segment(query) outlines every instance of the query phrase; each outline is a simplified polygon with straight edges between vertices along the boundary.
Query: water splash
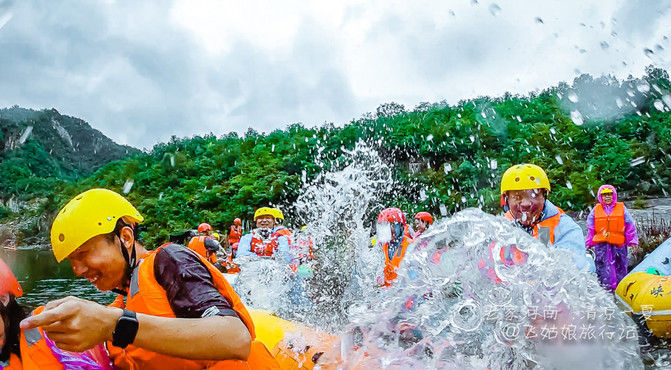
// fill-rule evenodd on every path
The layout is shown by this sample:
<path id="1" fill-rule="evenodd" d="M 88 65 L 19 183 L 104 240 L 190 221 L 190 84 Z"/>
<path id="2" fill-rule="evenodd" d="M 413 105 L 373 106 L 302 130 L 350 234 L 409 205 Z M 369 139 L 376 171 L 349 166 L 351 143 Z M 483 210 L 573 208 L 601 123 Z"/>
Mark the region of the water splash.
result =
<path id="1" fill-rule="evenodd" d="M 395 185 L 390 170 L 374 150 L 359 143 L 354 150 L 330 163 L 320 163 L 324 171 L 305 186 L 294 208 L 315 243 L 315 259 L 310 277 L 296 278 L 282 261 L 270 260 L 245 261 L 235 287 L 246 305 L 275 312 L 282 317 L 327 330 L 341 339 L 329 358 L 342 358 L 342 368 L 524 368 L 580 367 L 588 362 L 596 367 L 641 368 L 636 327 L 598 284 L 594 275 L 576 268 L 573 255 L 565 251 L 546 247 L 503 218 L 486 214 L 476 209 L 467 209 L 448 219 L 439 220 L 409 248 L 398 271 L 399 277 L 390 289 L 380 288 L 377 279 L 383 268 L 382 248 L 370 244 L 370 227 L 364 223 L 382 207 L 380 200 L 389 195 Z M 441 214 L 446 215 L 446 207 L 441 205 Z M 606 333 L 604 328 L 616 328 Z"/>
<path id="2" fill-rule="evenodd" d="M 646 81 L 640 81 L 636 86 L 636 88 L 639 92 L 644 93 L 644 94 L 649 92 L 650 90 L 650 84 Z"/>
<path id="3" fill-rule="evenodd" d="M 23 144 L 27 139 L 32 132 L 33 130 L 33 126 L 28 126 L 24 131 L 20 137 L 18 141 L 18 144 Z"/>
<path id="4" fill-rule="evenodd" d="M 489 11 L 493 16 L 497 16 L 501 11 L 501 7 L 497 4 L 496 3 L 492 3 L 489 7 Z"/>
<path id="5" fill-rule="evenodd" d="M 0 31 L 13 17 L 13 13 L 11 12 L 8 13 L 0 15 Z"/>
<path id="6" fill-rule="evenodd" d="M 541 368 L 569 368 L 590 363 L 597 367 L 640 368 L 636 327 L 627 316 L 616 307 L 611 298 L 599 285 L 592 275 L 584 271 L 577 271 L 571 255 L 564 251 L 545 247 L 502 218 L 485 214 L 480 210 L 468 209 L 434 225 L 428 234 L 417 241 L 407 254 L 399 272 L 397 283 L 380 297 L 365 298 L 350 309 L 351 315 L 344 344 L 349 346 L 341 349 L 346 366 L 438 368 L 504 368 L 521 369 L 537 366 Z M 515 264 L 502 257 L 513 246 L 526 257 L 526 262 Z"/>
<path id="7" fill-rule="evenodd" d="M 130 179 L 128 179 L 125 183 L 122 189 L 122 191 L 124 194 L 128 194 L 131 190 L 134 184 L 134 180 Z"/>
<path id="8" fill-rule="evenodd" d="M 572 91 L 568 93 L 568 98 L 572 103 L 576 103 L 580 100 L 579 99 L 576 93 Z"/>
<path id="9" fill-rule="evenodd" d="M 579 126 L 583 124 L 584 123 L 582 114 L 578 111 L 576 110 L 574 110 L 570 112 L 570 115 L 571 119 L 574 123 L 575 124 Z"/>
<path id="10" fill-rule="evenodd" d="M 295 279 L 279 272 L 289 270 L 281 261 L 263 261 L 263 266 L 254 266 L 260 263 L 256 261 L 242 262 L 242 271 L 259 270 L 267 276 L 279 274 L 279 278 L 260 281 L 254 279 L 252 274 L 248 280 L 242 272 L 236 283 L 236 291 L 242 291 L 241 297 L 253 307 L 266 309 L 277 313 L 288 319 L 295 319 L 323 329 L 335 331 L 342 327 L 346 321 L 347 307 L 363 294 L 374 296 L 378 294 L 377 277 L 382 272 L 384 259 L 381 249 L 371 245 L 370 226 L 364 224 L 371 214 L 376 214 L 382 207 L 380 200 L 392 190 L 394 182 L 391 175 L 391 169 L 382 160 L 376 151 L 363 143 L 358 143 L 353 151 L 345 151 L 344 156 L 334 161 L 328 162 L 317 161 L 324 171 L 305 185 L 293 206 L 301 224 L 306 225 L 305 232 L 312 236 L 315 253 L 315 260 L 312 267 L 313 273 L 310 277 Z M 302 304 L 287 304 L 287 295 Z"/>

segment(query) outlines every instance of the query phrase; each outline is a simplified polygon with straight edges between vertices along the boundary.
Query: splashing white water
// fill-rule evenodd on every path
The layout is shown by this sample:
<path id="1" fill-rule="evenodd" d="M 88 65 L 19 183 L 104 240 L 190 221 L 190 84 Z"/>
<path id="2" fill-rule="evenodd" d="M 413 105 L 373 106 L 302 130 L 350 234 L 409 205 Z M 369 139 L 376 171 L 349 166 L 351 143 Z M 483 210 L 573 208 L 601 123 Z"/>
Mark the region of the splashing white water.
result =
<path id="1" fill-rule="evenodd" d="M 249 261 L 244 263 L 235 287 L 243 300 L 252 307 L 266 309 L 283 317 L 327 330 L 340 338 L 336 351 L 344 368 L 530 368 L 578 368 L 589 362 L 596 368 L 640 368 L 637 331 L 632 321 L 614 305 L 612 298 L 599 285 L 594 275 L 576 268 L 573 255 L 566 251 L 546 247 L 503 218 L 485 214 L 481 210 L 469 209 L 437 222 L 409 247 L 398 271 L 399 277 L 390 289 L 380 288 L 376 277 L 381 275 L 384 258 L 380 247 L 370 245 L 370 227 L 364 223 L 381 208 L 380 199 L 389 194 L 393 186 L 391 172 L 374 150 L 360 144 L 353 151 L 328 166 L 323 164 L 324 172 L 305 187 L 294 208 L 314 241 L 316 258 L 311 276 L 301 279 L 292 274 L 283 262 L 273 260 Z"/>
<path id="2" fill-rule="evenodd" d="M 347 307 L 363 293 L 371 295 L 377 294 L 376 279 L 381 274 L 384 258 L 380 248 L 371 245 L 370 226 L 364 224 L 371 214 L 376 214 L 382 207 L 378 201 L 391 191 L 394 182 L 391 176 L 391 170 L 381 159 L 376 151 L 360 142 L 355 149 L 337 160 L 327 164 L 318 161 L 325 170 L 311 182 L 305 185 L 293 207 L 314 243 L 315 257 L 312 276 L 302 279 L 281 278 L 260 281 L 240 275 L 236 282 L 235 290 L 243 292 L 241 296 L 253 307 L 266 309 L 290 319 L 296 319 L 324 329 L 336 330 L 346 322 Z M 288 270 L 281 261 L 264 261 L 264 267 L 252 267 L 256 270 L 262 269 L 267 276 L 271 276 L 281 269 Z M 289 305 L 287 300 L 282 298 L 285 294 L 293 295 L 295 301 L 300 301 L 302 305 Z M 259 262 L 250 261 L 242 265 L 242 272 Z M 254 292 L 252 297 L 244 292 Z M 293 293 L 289 294 L 287 289 L 293 289 Z M 266 265 L 277 265 L 272 269 Z"/>
<path id="3" fill-rule="evenodd" d="M 593 275 L 576 269 L 571 254 L 562 250 L 545 247 L 502 218 L 485 214 L 480 210 L 468 209 L 434 225 L 428 234 L 417 240 L 402 262 L 397 283 L 381 297 L 370 299 L 364 296 L 351 310 L 352 314 L 344 343 L 352 343 L 351 347 L 341 349 L 347 367 L 365 364 L 372 368 L 393 366 L 419 368 L 530 368 L 571 368 L 589 363 L 596 367 L 640 368 L 636 327 L 626 315 L 616 307 L 611 298 L 598 284 Z M 526 261 L 511 264 L 507 257 L 513 245 Z"/>

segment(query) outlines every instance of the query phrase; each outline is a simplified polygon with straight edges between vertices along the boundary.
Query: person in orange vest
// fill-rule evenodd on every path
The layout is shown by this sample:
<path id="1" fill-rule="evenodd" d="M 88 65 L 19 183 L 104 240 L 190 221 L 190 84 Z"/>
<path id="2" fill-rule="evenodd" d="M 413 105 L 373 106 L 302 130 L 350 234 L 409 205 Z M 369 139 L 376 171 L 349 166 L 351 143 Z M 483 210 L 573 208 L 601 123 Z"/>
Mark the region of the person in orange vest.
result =
<path id="1" fill-rule="evenodd" d="M 414 232 L 412 236 L 414 240 L 415 239 L 422 235 L 429 227 L 429 226 L 433 224 L 434 220 L 433 216 L 428 212 L 422 212 L 418 212 L 415 216 Z"/>
<path id="2" fill-rule="evenodd" d="M 25 330 L 20 329 L 20 322 L 27 317 L 23 308 L 17 303 L 16 298 L 21 297 L 23 292 L 19 283 L 7 265 L 0 258 L 0 370 L 58 370 L 74 368 L 79 368 L 91 370 L 111 370 L 111 364 L 106 351 L 102 345 L 81 353 L 72 353 L 61 350 L 54 345 L 53 341 L 48 338 L 40 328 Z M 37 314 L 43 311 L 44 307 L 38 307 L 32 314 Z"/>
<path id="3" fill-rule="evenodd" d="M 183 369 L 276 368 L 276 362 L 261 343 L 256 341 L 254 325 L 246 308 L 222 274 L 202 257 L 187 248 L 174 244 L 166 244 L 148 253 L 138 240 L 137 227 L 144 219 L 134 206 L 118 193 L 105 189 L 91 189 L 75 197 L 60 210 L 51 226 L 51 250 L 58 262 L 69 259 L 75 274 L 86 278 L 101 291 L 114 291 L 120 294 L 112 308 L 72 296 L 49 302 L 44 311 L 23 320 L 20 327 L 25 330 L 41 327 L 58 348 L 69 351 L 82 351 L 106 341 L 116 369 L 154 369 L 177 368 Z"/>
<path id="4" fill-rule="evenodd" d="M 16 278 L 6 264 L 0 258 L 0 369 L 5 369 L 18 370 L 22 369 L 20 345 L 20 340 L 21 332 L 19 326 L 20 321 L 24 319 L 26 315 L 22 307 L 17 303 L 16 298 L 22 296 L 22 289 Z"/>
<path id="5" fill-rule="evenodd" d="M 518 164 L 507 169 L 502 176 L 501 183 L 501 203 L 507 219 L 513 220 L 515 224 L 545 245 L 570 251 L 573 255 L 576 266 L 580 269 L 586 269 L 594 273 L 594 260 L 587 257 L 584 241 L 584 234 L 575 221 L 562 210 L 547 199 L 550 189 L 550 183 L 546 173 L 541 167 L 531 164 Z"/>
<path id="6" fill-rule="evenodd" d="M 229 246 L 230 244 L 232 258 L 236 258 L 235 257 L 242 234 L 242 224 L 240 218 L 235 218 L 232 226 L 231 224 L 228 240 Z"/>
<path id="7" fill-rule="evenodd" d="M 200 223 L 198 227 L 198 234 L 204 236 L 211 236 L 213 232 L 212 226 L 207 223 Z"/>
<path id="8" fill-rule="evenodd" d="M 278 256 L 284 259 L 287 263 L 291 263 L 290 246 L 290 241 L 291 233 L 289 229 L 279 224 L 279 220 L 283 218 L 283 214 L 278 209 L 266 207 L 258 208 L 254 215 L 254 220 L 256 224 L 256 228 L 241 237 L 237 253 L 237 258 L 256 256 L 264 258 L 270 258 Z"/>
<path id="9" fill-rule="evenodd" d="M 186 246 L 200 255 L 213 264 L 217 264 L 217 258 L 216 254 L 221 247 L 219 243 L 212 235 L 212 227 L 206 223 L 201 223 L 198 228 L 199 235 L 192 238 Z"/>
<path id="10" fill-rule="evenodd" d="M 387 287 L 392 285 L 397 276 L 397 270 L 405 254 L 408 247 L 412 242 L 409 233 L 405 215 L 399 208 L 386 208 L 379 213 L 377 220 L 377 231 L 376 242 L 383 248 L 385 259 L 385 266 L 383 272 L 384 276 L 377 279 L 380 286 Z"/>
<path id="11" fill-rule="evenodd" d="M 598 192 L 598 202 L 591 211 L 587 219 L 587 230 L 586 245 L 594 251 L 597 275 L 602 286 L 608 290 L 614 291 L 618 283 L 628 274 L 628 254 L 627 248 L 631 247 L 634 253 L 638 251 L 638 236 L 634 220 L 623 203 L 617 201 L 617 191 L 612 185 L 602 185 Z"/>

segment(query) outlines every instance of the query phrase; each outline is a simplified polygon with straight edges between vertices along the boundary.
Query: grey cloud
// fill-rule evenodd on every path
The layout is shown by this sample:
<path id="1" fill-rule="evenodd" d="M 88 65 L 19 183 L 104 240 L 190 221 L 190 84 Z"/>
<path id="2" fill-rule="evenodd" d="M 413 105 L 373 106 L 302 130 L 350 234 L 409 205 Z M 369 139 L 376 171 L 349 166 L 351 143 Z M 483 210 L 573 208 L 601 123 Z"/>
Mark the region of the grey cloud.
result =
<path id="1" fill-rule="evenodd" d="M 305 25 L 296 41 L 290 60 L 275 62 L 246 43 L 238 41 L 223 58 L 203 58 L 204 52 L 186 33 L 170 24 L 167 8 L 161 3 L 155 2 L 138 9 L 132 8 L 126 3 L 103 6 L 85 2 L 66 5 L 49 2 L 38 5 L 26 2 L 13 6 L 15 17 L 0 33 L 0 61 L 4 67 L 0 71 L 0 105 L 9 106 L 16 104 L 37 108 L 57 108 L 61 113 L 81 117 L 110 137 L 140 147 L 148 147 L 173 135 L 186 136 L 211 132 L 221 134 L 233 130 L 244 132 L 249 125 L 268 131 L 302 119 L 307 124 L 320 123 L 322 119 L 344 120 L 354 115 L 354 99 L 342 73 L 336 67 L 324 35 L 319 33 L 319 27 L 313 24 Z"/>
<path id="2" fill-rule="evenodd" d="M 634 45 L 638 54 L 618 50 L 625 44 L 609 38 L 610 48 L 603 51 L 598 44 L 605 39 L 592 30 L 566 32 L 592 50 L 583 55 L 569 47 L 578 41 L 569 39 L 570 45 L 557 45 L 550 35 L 578 22 L 573 19 L 558 21 L 554 15 L 524 13 L 525 5 L 502 4 L 500 16 L 493 17 L 486 7 L 463 6 L 445 27 L 439 28 L 430 20 L 414 14 L 394 14 L 394 9 L 378 9 L 365 45 L 376 49 L 383 41 L 399 59 L 395 73 L 410 75 L 417 80 L 414 90 L 426 91 L 426 96 L 403 95 L 404 85 L 385 96 L 363 98 L 354 94 L 345 67 L 342 43 L 335 31 L 309 19 L 303 21 L 290 49 L 276 55 L 256 47 L 243 35 L 234 35 L 224 55 L 207 54 L 189 33 L 172 23 L 168 4 L 162 1 L 101 3 L 97 2 L 8 2 L 0 0 L 0 16 L 12 11 L 13 17 L 0 31 L 0 106 L 20 105 L 33 108 L 56 108 L 62 113 L 82 118 L 113 139 L 139 147 L 148 147 L 173 135 L 182 136 L 212 132 L 219 135 L 232 130 L 243 132 L 250 126 L 266 132 L 300 120 L 310 126 L 326 121 L 345 122 L 390 100 L 411 106 L 421 100 L 464 99 L 475 93 L 496 94 L 521 88 L 510 81 L 526 74 L 530 76 L 523 89 L 543 88 L 562 80 L 571 80 L 572 69 L 586 67 L 586 72 L 603 71 L 622 55 L 643 58 L 641 50 L 645 45 Z M 669 10 L 669 4 L 636 7 L 633 2 L 625 2 L 617 14 L 617 31 L 627 39 L 644 38 L 659 27 L 659 21 Z M 358 21 L 367 14 L 365 6 L 357 5 L 346 10 L 343 22 Z M 556 49 L 563 50 L 560 60 L 573 64 L 560 70 L 552 58 Z M 382 58 L 366 62 L 384 67 L 393 61 Z M 528 34 L 545 31 L 547 38 L 538 41 Z M 545 20 L 542 25 L 533 20 L 540 16 Z M 608 36 L 611 30 L 598 30 Z"/>
<path id="3" fill-rule="evenodd" d="M 656 30 L 659 19 L 664 15 L 671 10 L 671 2 L 667 0 L 645 0 L 641 1 L 623 1 L 622 7 L 615 13 L 614 20 L 615 25 L 614 29 L 622 36 L 633 36 L 639 38 L 644 38 L 652 34 Z"/>

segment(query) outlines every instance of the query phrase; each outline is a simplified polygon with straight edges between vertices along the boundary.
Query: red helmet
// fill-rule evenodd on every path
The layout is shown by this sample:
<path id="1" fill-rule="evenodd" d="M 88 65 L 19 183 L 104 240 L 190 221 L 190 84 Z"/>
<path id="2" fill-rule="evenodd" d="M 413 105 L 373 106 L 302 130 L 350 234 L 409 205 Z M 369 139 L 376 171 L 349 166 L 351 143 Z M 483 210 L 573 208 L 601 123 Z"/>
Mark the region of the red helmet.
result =
<path id="1" fill-rule="evenodd" d="M 21 287 L 18 281 L 9 268 L 1 258 L 0 261 L 0 296 L 8 293 L 13 295 L 16 297 L 21 297 L 23 292 Z"/>
<path id="2" fill-rule="evenodd" d="M 237 225 L 241 225 L 241 219 L 239 218 L 235 218 L 234 220 L 234 224 Z"/>
<path id="3" fill-rule="evenodd" d="M 429 224 L 433 224 L 434 220 L 432 215 L 430 213 L 426 212 L 418 212 L 415 216 L 414 218 L 417 219 L 422 220 L 429 223 Z"/>
<path id="4" fill-rule="evenodd" d="M 198 227 L 198 232 L 201 232 L 212 231 L 212 227 L 209 224 L 205 223 L 201 223 Z"/>
<path id="5" fill-rule="evenodd" d="M 396 208 L 387 208 L 382 210 L 378 216 L 377 222 L 379 223 L 384 222 L 388 222 L 392 223 L 393 222 L 406 224 L 407 223 L 405 215 L 400 209 Z"/>

